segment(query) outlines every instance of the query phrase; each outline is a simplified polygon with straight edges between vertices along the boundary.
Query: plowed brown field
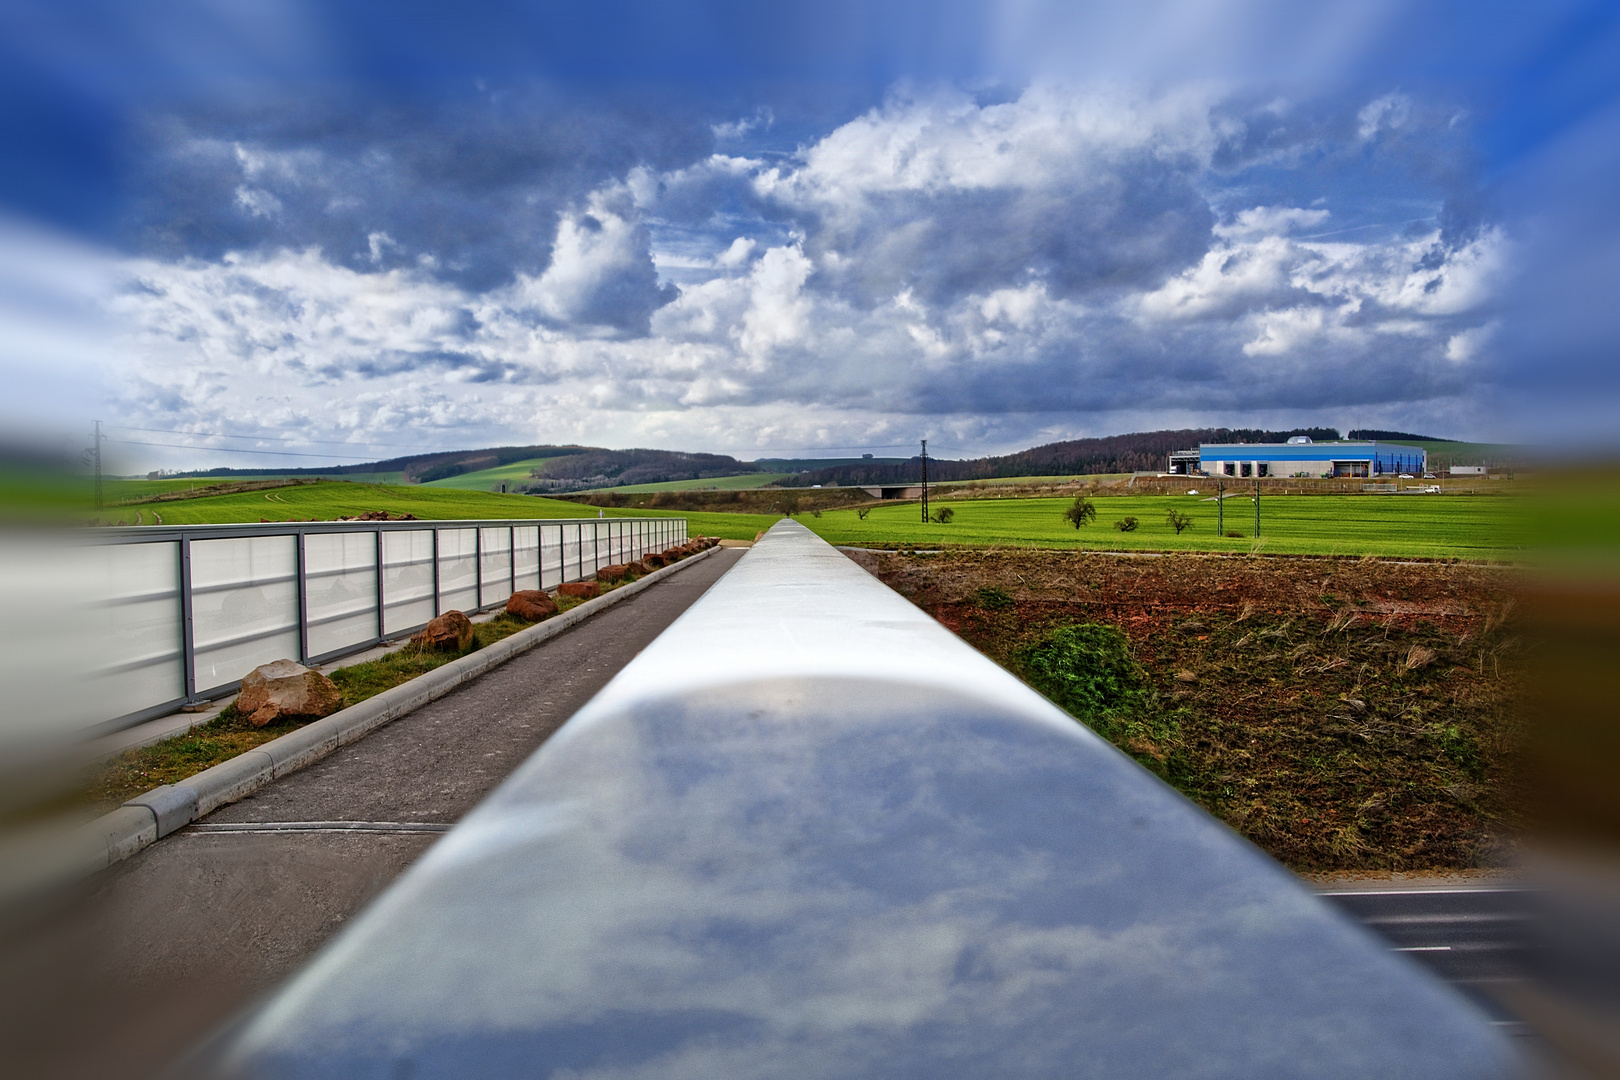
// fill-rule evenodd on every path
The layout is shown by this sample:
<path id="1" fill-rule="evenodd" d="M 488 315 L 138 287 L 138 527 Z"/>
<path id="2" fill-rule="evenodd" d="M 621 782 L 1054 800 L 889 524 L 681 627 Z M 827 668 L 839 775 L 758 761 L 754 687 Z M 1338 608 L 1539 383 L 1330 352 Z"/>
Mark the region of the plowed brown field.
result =
<path id="1" fill-rule="evenodd" d="M 1121 748 L 1273 855 L 1297 870 L 1445 870 L 1499 865 L 1509 858 L 1527 812 L 1527 788 L 1522 776 L 1524 645 L 1515 618 L 1519 571 L 1462 564 L 1403 565 L 1386 561 L 1184 555 L 1153 557 L 1032 550 L 988 550 L 921 555 L 854 553 L 856 560 L 986 654 L 1018 673 L 1021 651 L 1068 623 L 1103 623 L 1123 629 L 1169 723 L 1157 744 L 1137 739 Z"/>

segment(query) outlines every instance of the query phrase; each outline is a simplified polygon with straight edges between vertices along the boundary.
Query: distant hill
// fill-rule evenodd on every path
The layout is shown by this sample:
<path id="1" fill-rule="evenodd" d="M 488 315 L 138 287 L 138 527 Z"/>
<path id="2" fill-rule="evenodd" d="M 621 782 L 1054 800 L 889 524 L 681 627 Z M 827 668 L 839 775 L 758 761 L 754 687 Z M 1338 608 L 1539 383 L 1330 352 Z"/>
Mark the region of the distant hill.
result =
<path id="1" fill-rule="evenodd" d="M 1091 474 L 1163 470 L 1168 454 L 1174 450 L 1195 448 L 1200 442 L 1277 442 L 1299 434 L 1319 441 L 1338 440 L 1339 431 L 1327 428 L 1304 428 L 1279 431 L 1252 429 L 1207 428 L 1167 430 L 1056 442 L 1007 455 L 962 460 L 928 459 L 928 474 L 931 482 L 950 482 L 1007 477 Z M 916 482 L 921 474 L 921 458 L 913 458 L 901 464 L 887 465 L 873 461 L 806 472 L 782 485 L 871 485 Z"/>
<path id="2" fill-rule="evenodd" d="M 367 463 L 281 469 L 220 467 L 211 469 L 174 472 L 165 475 L 183 478 L 197 477 L 278 476 L 346 477 L 380 473 L 402 473 L 406 482 L 424 482 L 532 458 L 564 456 L 589 451 L 594 447 L 537 445 L 497 447 L 479 450 L 445 451 L 405 456 Z"/>
<path id="3" fill-rule="evenodd" d="M 368 478 L 380 473 L 401 473 L 404 483 L 427 483 L 490 470 L 533 459 L 546 459 L 542 476 L 514 482 L 513 491 L 552 492 L 624 485 L 735 476 L 761 471 L 760 466 L 721 455 L 642 449 L 618 450 L 574 445 L 531 445 L 420 454 L 367 463 L 281 470 L 221 468 L 166 474 L 184 478 L 226 478 L 253 476 Z"/>
<path id="4" fill-rule="evenodd" d="M 1413 441 L 1425 443 L 1454 443 L 1458 440 L 1444 439 L 1432 436 L 1393 431 L 1374 429 L 1356 429 L 1349 432 L 1348 439 L 1353 440 L 1376 440 L 1391 441 L 1398 440 Z"/>

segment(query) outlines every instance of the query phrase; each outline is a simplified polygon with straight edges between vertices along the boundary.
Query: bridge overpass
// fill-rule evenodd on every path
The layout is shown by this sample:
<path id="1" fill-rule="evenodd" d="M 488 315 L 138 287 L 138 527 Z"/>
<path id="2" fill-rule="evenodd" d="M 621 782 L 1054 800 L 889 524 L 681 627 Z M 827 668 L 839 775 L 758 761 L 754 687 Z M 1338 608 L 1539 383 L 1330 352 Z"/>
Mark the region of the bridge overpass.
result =
<path id="1" fill-rule="evenodd" d="M 190 1076 L 1120 1077 L 1495 1077 L 1521 1074 L 1524 1063 L 1484 1013 L 1301 885 L 1292 875 L 796 524 L 784 520 L 282 989 L 189 1062 Z"/>

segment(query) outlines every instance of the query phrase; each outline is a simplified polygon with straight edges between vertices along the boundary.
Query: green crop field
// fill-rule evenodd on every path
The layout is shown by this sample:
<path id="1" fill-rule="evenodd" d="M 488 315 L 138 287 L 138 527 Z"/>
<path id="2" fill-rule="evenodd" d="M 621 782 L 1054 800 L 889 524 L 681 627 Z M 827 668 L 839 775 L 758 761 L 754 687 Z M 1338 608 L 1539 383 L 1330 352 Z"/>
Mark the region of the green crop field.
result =
<path id="1" fill-rule="evenodd" d="M 446 488 L 492 492 L 497 492 L 502 482 L 511 485 L 529 480 L 533 470 L 541 469 L 556 457 L 528 459 L 492 468 L 427 482 L 422 487 Z"/>
<path id="2" fill-rule="evenodd" d="M 1482 496 L 1274 496 L 1261 498 L 1261 542 L 1253 541 L 1254 508 L 1248 497 L 1225 499 L 1224 529 L 1243 534 L 1235 539 L 1216 535 L 1216 503 L 1189 496 L 1121 496 L 1095 498 L 1096 520 L 1077 530 L 1063 517 L 1070 498 L 951 500 L 937 504 L 956 511 L 951 524 L 922 523 L 916 503 L 878 506 L 862 522 L 854 510 L 824 511 L 821 517 L 805 516 L 800 520 L 823 537 L 836 544 L 897 546 L 996 545 L 1128 550 L 1262 552 L 1280 554 L 1363 555 L 1408 557 L 1515 558 L 1526 548 L 1528 528 L 1521 498 Z M 1167 509 L 1188 513 L 1194 524 L 1178 537 L 1164 519 Z M 1118 532 L 1114 523 L 1130 515 L 1140 520 L 1135 532 Z"/>
<path id="3" fill-rule="evenodd" d="M 102 517 L 134 524 L 134 514 L 141 511 L 143 524 L 158 524 L 153 512 L 165 526 L 270 521 L 328 520 L 382 510 L 395 514 L 412 514 L 424 520 L 568 518 L 597 517 L 598 508 L 539 497 L 432 487 L 428 485 L 392 486 L 325 481 L 314 484 L 135 506 L 109 507 Z M 691 534 L 748 540 L 778 519 L 773 515 L 623 510 L 605 509 L 606 517 L 685 517 Z"/>
<path id="4" fill-rule="evenodd" d="M 631 493 L 669 491 L 717 490 L 736 490 L 760 488 L 781 479 L 785 479 L 796 474 L 784 473 L 756 473 L 725 477 L 672 481 L 622 486 L 597 490 Z"/>

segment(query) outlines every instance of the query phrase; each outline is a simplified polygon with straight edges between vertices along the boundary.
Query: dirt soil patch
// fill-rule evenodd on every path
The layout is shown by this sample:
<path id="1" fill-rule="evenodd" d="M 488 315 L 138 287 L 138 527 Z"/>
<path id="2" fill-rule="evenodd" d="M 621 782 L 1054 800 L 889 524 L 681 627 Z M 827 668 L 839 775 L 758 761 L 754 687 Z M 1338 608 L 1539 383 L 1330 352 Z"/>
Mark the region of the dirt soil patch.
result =
<path id="1" fill-rule="evenodd" d="M 1097 623 L 1122 630 L 1149 686 L 1155 721 L 1106 731 L 1126 752 L 1284 863 L 1299 871 L 1454 871 L 1508 864 L 1528 815 L 1530 790 L 1523 776 L 1525 644 L 1515 616 L 1521 572 L 1462 564 L 1405 565 L 1384 561 L 1183 555 L 1151 556 L 994 549 L 918 555 L 858 551 L 851 557 L 987 655 L 1034 683 L 1028 662 L 1062 628 Z"/>

